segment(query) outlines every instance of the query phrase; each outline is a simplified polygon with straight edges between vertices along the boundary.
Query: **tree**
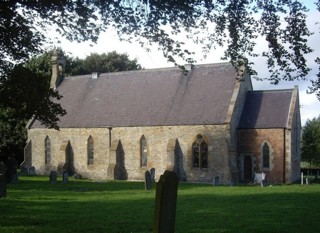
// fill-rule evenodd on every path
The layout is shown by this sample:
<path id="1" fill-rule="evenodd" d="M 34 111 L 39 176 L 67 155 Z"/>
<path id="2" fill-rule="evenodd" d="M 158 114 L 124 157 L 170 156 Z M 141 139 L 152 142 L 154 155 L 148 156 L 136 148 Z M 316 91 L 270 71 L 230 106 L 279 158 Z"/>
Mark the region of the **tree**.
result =
<path id="1" fill-rule="evenodd" d="M 86 57 L 83 61 L 83 66 L 86 73 L 99 72 L 99 73 L 112 72 L 122 71 L 135 70 L 141 69 L 141 66 L 138 64 L 136 59 L 132 60 L 130 60 L 128 55 L 126 54 L 120 54 L 115 51 L 108 53 L 96 54 L 98 53 L 93 53 Z"/>
<path id="2" fill-rule="evenodd" d="M 51 56 L 55 50 L 49 50 L 38 56 L 33 57 L 23 64 L 18 65 L 0 78 L 0 131 L 0 160 L 6 160 L 10 156 L 22 154 L 27 135 L 25 126 L 30 119 L 38 120 L 48 127 L 58 129 L 58 124 L 59 116 L 63 116 L 66 112 L 53 100 L 62 98 L 55 90 L 49 88 L 51 73 Z M 85 74 L 95 71 L 102 72 L 111 72 L 138 69 L 142 69 L 136 60 L 130 60 L 126 54 L 119 54 L 115 52 L 106 54 L 92 54 L 85 59 L 73 58 L 66 55 L 66 73 L 70 75 Z M 62 49 L 57 49 L 58 53 L 63 53 Z"/>
<path id="3" fill-rule="evenodd" d="M 89 74 L 93 72 L 100 72 L 98 73 L 111 72 L 124 71 L 141 69 L 141 65 L 137 63 L 137 59 L 131 60 L 127 54 L 121 54 L 114 51 L 112 52 L 99 54 L 95 53 L 91 54 L 84 59 L 76 58 L 69 56 L 64 55 L 66 62 L 66 66 L 65 73 L 67 76 L 76 75 Z M 51 76 L 51 57 L 54 51 L 55 50 L 46 50 L 42 55 L 32 57 L 32 58 L 25 62 L 24 66 L 29 69 L 35 72 L 40 73 L 44 75 Z M 60 53 L 65 54 L 61 48 L 55 49 Z"/>
<path id="4" fill-rule="evenodd" d="M 312 120 L 308 120 L 303 128 L 302 139 L 302 161 L 308 162 L 311 165 L 309 166 L 313 165 L 320 166 L 320 116 L 317 118 L 313 118 Z"/>
<path id="5" fill-rule="evenodd" d="M 7 73 L 0 76 L 0 132 L 0 159 L 5 161 L 11 156 L 15 156 L 23 151 L 23 147 L 26 139 L 26 124 L 31 119 L 38 120 L 48 127 L 58 129 L 57 123 L 60 117 L 67 113 L 61 108 L 60 104 L 54 102 L 55 99 L 60 99 L 61 97 L 58 92 L 51 89 L 49 87 L 50 76 L 40 72 L 38 73 L 26 68 L 22 65 L 16 65 L 12 70 Z"/>
<path id="6" fill-rule="evenodd" d="M 307 9 L 302 0 L 209 0 L 197 0 L 191 1 L 177 0 L 173 1 L 135 0 L 120 0 L 100 1 L 90 0 L 82 1 L 54 0 L 44 1 L 30 1 L 18 0 L 16 1 L 1 1 L 0 6 L 0 24 L 1 28 L 0 37 L 0 68 L 5 67 L 6 58 L 13 60 L 25 59 L 31 54 L 38 53 L 46 40 L 47 26 L 54 26 L 61 35 L 71 40 L 80 41 L 87 40 L 96 41 L 100 32 L 111 26 L 116 29 L 121 39 L 131 41 L 137 40 L 141 45 L 147 47 L 151 44 L 156 43 L 168 60 L 178 65 L 177 58 L 181 57 L 187 62 L 193 63 L 193 52 L 184 42 L 184 38 L 188 38 L 195 43 L 201 44 L 204 55 L 214 46 L 226 46 L 225 58 L 231 61 L 237 68 L 239 64 L 245 63 L 250 67 L 253 61 L 247 59 L 260 55 L 267 58 L 267 66 L 271 75 L 269 80 L 276 85 L 281 80 L 303 79 L 309 72 L 306 62 L 305 55 L 313 50 L 307 46 L 307 39 L 311 35 L 306 25 L 306 15 Z M 269 47 L 265 51 L 259 54 L 255 49 L 257 37 L 263 37 Z M 316 3 L 318 7 L 320 0 Z"/>

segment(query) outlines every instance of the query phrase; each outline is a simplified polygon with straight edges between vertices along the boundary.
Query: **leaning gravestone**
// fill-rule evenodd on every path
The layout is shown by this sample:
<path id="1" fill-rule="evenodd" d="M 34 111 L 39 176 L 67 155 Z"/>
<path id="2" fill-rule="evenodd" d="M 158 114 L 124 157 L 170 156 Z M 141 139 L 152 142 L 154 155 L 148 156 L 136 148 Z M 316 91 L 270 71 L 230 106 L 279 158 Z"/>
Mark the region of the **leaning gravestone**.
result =
<path id="1" fill-rule="evenodd" d="M 57 172 L 55 171 L 51 171 L 50 174 L 49 179 L 50 177 L 50 183 L 52 184 L 56 184 L 57 182 Z"/>
<path id="2" fill-rule="evenodd" d="M 63 173 L 63 183 L 68 183 L 68 173 L 69 172 L 65 171 Z"/>
<path id="3" fill-rule="evenodd" d="M 176 208 L 177 198 L 178 178 L 176 174 L 172 171 L 165 171 L 163 175 L 161 175 L 160 179 L 157 185 L 156 192 L 156 200 L 155 205 L 154 218 L 153 233 L 174 233 L 175 223 Z"/>
<path id="4" fill-rule="evenodd" d="M 0 162 L 0 198 L 2 197 L 6 197 L 7 193 L 7 186 L 6 169 L 6 164 L 5 166 L 4 162 Z"/>
<path id="5" fill-rule="evenodd" d="M 149 171 L 147 170 L 145 173 L 145 190 L 150 191 L 152 186 L 151 175 Z"/>

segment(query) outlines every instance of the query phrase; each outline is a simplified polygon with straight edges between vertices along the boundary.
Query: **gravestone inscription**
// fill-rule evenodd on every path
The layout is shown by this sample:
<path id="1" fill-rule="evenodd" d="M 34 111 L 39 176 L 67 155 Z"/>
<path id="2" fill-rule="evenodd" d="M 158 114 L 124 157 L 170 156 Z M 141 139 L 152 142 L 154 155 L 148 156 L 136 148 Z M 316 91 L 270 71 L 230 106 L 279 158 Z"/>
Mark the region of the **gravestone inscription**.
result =
<path id="1" fill-rule="evenodd" d="M 176 208 L 177 198 L 178 178 L 176 174 L 172 171 L 166 170 L 163 175 L 162 174 L 158 183 L 157 182 L 156 193 L 156 200 L 155 205 L 154 218 L 153 233 L 174 233 L 175 223 Z"/>

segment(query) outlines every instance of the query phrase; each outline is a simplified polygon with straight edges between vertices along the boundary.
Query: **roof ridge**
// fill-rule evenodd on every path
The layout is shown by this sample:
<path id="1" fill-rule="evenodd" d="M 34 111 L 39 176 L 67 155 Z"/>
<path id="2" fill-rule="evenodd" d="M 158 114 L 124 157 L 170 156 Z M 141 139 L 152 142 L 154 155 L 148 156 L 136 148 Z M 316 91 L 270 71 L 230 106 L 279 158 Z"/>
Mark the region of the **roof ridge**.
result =
<path id="1" fill-rule="evenodd" d="M 153 71 L 151 72 L 161 71 L 168 70 L 166 71 L 175 70 L 179 70 L 180 68 L 176 66 L 172 67 L 168 67 L 154 68 L 147 69 L 133 70 L 122 71 L 108 72 L 99 73 L 99 76 L 110 75 L 114 75 L 127 73 L 129 74 L 133 72 L 148 72 Z M 193 65 L 194 68 L 198 68 L 208 66 L 206 67 L 210 66 L 233 65 L 229 62 L 220 62 L 218 63 L 213 63 L 197 64 Z M 86 78 L 91 77 L 92 73 L 88 73 L 90 74 L 74 75 L 70 76 L 66 76 L 65 79 L 80 78 Z"/>
<path id="2" fill-rule="evenodd" d="M 282 88 L 284 89 L 271 89 L 273 90 L 269 89 L 261 90 L 257 90 L 247 91 L 250 92 L 289 92 L 289 91 L 291 92 L 295 89 L 293 88 L 286 88 L 288 89 Z"/>

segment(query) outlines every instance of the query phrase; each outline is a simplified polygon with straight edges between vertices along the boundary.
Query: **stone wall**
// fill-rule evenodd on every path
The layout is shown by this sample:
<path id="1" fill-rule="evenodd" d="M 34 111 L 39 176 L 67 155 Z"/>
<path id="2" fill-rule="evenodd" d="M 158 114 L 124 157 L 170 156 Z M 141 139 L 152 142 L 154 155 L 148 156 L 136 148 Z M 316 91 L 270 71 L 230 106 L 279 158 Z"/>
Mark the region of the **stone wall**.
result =
<path id="1" fill-rule="evenodd" d="M 239 155 L 244 154 L 251 154 L 253 157 L 254 165 L 254 172 L 264 172 L 269 183 L 282 183 L 286 182 L 288 183 L 292 182 L 292 176 L 291 178 L 292 169 L 297 169 L 291 165 L 291 134 L 290 130 L 282 129 L 243 129 L 238 131 L 239 138 L 238 145 Z M 270 169 L 266 169 L 262 168 L 262 146 L 265 141 L 270 145 L 271 157 Z"/>
<path id="2" fill-rule="evenodd" d="M 232 97 L 230 102 L 226 121 L 229 128 L 228 132 L 231 132 L 227 137 L 228 144 L 229 158 L 229 162 L 232 175 L 231 181 L 234 183 L 239 183 L 239 170 L 237 164 L 237 129 L 239 122 L 240 117 L 242 113 L 243 107 L 245 103 L 246 97 L 248 91 L 252 91 L 252 86 L 251 79 L 249 74 L 245 72 L 243 75 L 238 77 L 238 81 L 234 89 Z"/>
<path id="3" fill-rule="evenodd" d="M 212 182 L 214 178 L 218 178 L 222 183 L 229 183 L 231 178 L 229 166 L 228 148 L 226 136 L 230 134 L 226 125 L 213 125 L 209 126 L 169 126 L 147 127 L 91 128 L 93 129 L 84 128 L 70 128 L 66 129 L 62 128 L 58 131 L 50 129 L 29 129 L 28 140 L 32 142 L 32 166 L 34 166 L 37 174 L 48 174 L 50 170 L 61 170 L 66 160 L 66 148 L 68 143 L 70 145 L 74 158 L 73 164 L 76 172 L 84 177 L 95 179 L 115 179 L 114 170 L 116 166 L 117 154 L 121 148 L 124 159 L 123 163 L 128 180 L 143 180 L 146 169 L 156 168 L 156 180 L 167 169 L 174 168 L 176 150 L 182 157 L 182 165 L 179 169 L 181 174 L 185 174 L 185 180 L 195 182 Z M 203 135 L 208 146 L 208 169 L 192 168 L 192 145 L 198 134 Z M 147 141 L 147 167 L 141 167 L 140 158 L 140 140 L 143 134 Z M 93 164 L 88 165 L 87 160 L 87 140 L 91 134 L 94 144 L 94 159 Z M 45 139 L 47 135 L 50 139 L 51 143 L 51 162 L 45 165 Z M 178 143 L 178 151 L 176 147 Z"/>
<path id="4" fill-rule="evenodd" d="M 266 173 L 266 177 L 269 183 L 291 183 L 297 180 L 300 172 L 300 158 L 299 154 L 294 160 L 292 154 L 293 153 L 292 148 L 296 148 L 295 143 L 300 140 L 296 138 L 296 140 L 293 144 L 292 139 L 292 135 L 291 129 L 242 129 L 238 131 L 239 140 L 238 143 L 238 147 L 239 159 L 243 158 L 243 155 L 252 155 L 253 159 L 253 172 L 262 172 Z M 266 169 L 262 168 L 262 146 L 265 141 L 270 145 L 271 158 L 270 169 Z M 240 168 L 242 165 L 241 161 L 239 161 Z M 239 169 L 243 172 L 243 169 Z"/>
<path id="5" fill-rule="evenodd" d="M 291 108 L 292 116 L 292 121 L 287 124 L 289 124 L 290 136 L 290 142 L 287 142 L 291 144 L 291 145 L 289 153 L 291 153 L 290 167 L 291 169 L 290 175 L 291 177 L 290 181 L 292 182 L 296 181 L 300 179 L 300 173 L 301 151 L 301 127 L 300 110 L 300 106 L 297 87 L 295 87 L 295 91 L 293 97 L 292 110 Z"/>

